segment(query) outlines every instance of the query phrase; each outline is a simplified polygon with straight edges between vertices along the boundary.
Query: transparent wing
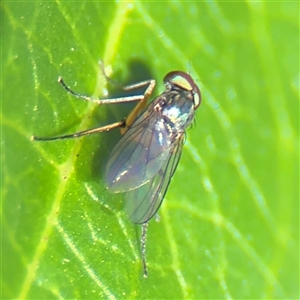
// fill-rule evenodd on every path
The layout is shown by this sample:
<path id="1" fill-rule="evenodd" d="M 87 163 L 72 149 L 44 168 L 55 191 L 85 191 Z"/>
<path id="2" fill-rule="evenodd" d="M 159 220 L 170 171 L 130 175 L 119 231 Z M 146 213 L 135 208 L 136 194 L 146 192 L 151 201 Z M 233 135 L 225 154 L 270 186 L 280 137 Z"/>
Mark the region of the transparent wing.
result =
<path id="1" fill-rule="evenodd" d="M 146 111 L 138 118 L 124 135 L 114 148 L 107 163 L 105 176 L 108 189 L 112 192 L 123 192 L 132 190 L 144 184 L 156 175 L 168 158 L 171 148 L 171 139 L 170 130 L 157 112 L 150 108 Z"/>
<path id="2" fill-rule="evenodd" d="M 181 155 L 183 142 L 183 134 L 176 142 L 172 147 L 169 153 L 169 157 L 158 171 L 156 175 L 148 182 L 140 187 L 130 191 L 125 194 L 125 209 L 129 216 L 131 220 L 135 223 L 144 223 L 150 220 L 160 207 L 169 184 L 178 164 Z"/>

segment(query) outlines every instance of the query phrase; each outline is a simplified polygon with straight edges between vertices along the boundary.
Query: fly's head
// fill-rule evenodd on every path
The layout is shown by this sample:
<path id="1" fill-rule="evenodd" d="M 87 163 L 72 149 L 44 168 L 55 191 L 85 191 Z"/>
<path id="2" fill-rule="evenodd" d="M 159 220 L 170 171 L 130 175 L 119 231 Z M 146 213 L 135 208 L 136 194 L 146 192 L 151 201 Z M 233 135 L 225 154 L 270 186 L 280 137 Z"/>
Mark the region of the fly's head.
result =
<path id="1" fill-rule="evenodd" d="M 172 71 L 167 74 L 164 78 L 164 82 L 166 86 L 167 90 L 180 90 L 185 93 L 188 97 L 187 98 L 191 99 L 193 103 L 194 109 L 197 109 L 201 103 L 201 94 L 199 89 L 191 77 L 191 76 L 184 72 L 180 71 Z"/>

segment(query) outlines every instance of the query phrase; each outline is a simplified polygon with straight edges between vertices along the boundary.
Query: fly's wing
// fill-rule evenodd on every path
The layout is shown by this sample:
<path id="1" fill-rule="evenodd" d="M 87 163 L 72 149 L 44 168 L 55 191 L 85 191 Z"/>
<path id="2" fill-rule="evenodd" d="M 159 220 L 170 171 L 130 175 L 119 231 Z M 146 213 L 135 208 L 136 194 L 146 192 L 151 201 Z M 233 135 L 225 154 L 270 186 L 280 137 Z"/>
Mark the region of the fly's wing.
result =
<path id="1" fill-rule="evenodd" d="M 145 111 L 133 124 L 124 135 L 114 148 L 109 158 L 106 168 L 105 178 L 107 187 L 110 191 L 115 193 L 129 191 L 138 187 L 146 183 L 155 176 L 165 163 L 169 156 L 171 145 L 171 134 L 169 129 L 162 118 L 151 106 L 149 110 Z"/>
<path id="2" fill-rule="evenodd" d="M 175 143 L 171 148 L 168 159 L 165 162 L 163 166 L 159 169 L 157 173 L 150 181 L 138 188 L 133 190 L 126 193 L 125 197 L 126 201 L 125 208 L 131 220 L 135 223 L 144 223 L 148 221 L 152 218 L 159 208 L 163 200 L 164 196 L 166 192 L 171 179 L 175 171 L 179 161 L 181 155 L 183 142 L 183 134 Z"/>

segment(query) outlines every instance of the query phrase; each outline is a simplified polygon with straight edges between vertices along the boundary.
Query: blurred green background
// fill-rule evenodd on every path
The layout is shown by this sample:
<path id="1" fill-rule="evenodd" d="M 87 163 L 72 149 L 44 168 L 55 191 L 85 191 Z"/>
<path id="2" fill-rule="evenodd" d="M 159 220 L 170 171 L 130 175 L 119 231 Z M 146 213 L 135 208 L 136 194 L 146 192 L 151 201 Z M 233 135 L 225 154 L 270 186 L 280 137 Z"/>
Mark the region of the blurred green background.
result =
<path id="1" fill-rule="evenodd" d="M 2 2 L 1 6 L 2 32 L 1 116 L 2 126 L 1 146 L 2 236 L 2 298 L 47 299 L 95 298 L 116 299 L 192 299 L 299 299 L 299 12 L 299 2 L 186 2 L 182 1 L 156 2 Z M 98 106 L 70 97 L 57 82 L 58 76 L 63 76 L 67 84 L 80 93 L 97 96 L 119 95 L 119 91 L 106 85 L 98 64 L 101 58 L 114 80 L 126 84 L 149 78 L 157 79 L 156 95 L 163 90 L 162 79 L 167 72 L 178 69 L 189 72 L 201 89 L 203 101 L 196 114 L 196 122 L 188 132 L 181 160 L 159 213 L 160 221 L 151 220 L 146 244 L 149 279 L 143 279 L 139 245 L 140 227 L 131 223 L 123 212 L 123 195 L 109 194 L 105 189 L 102 174 L 110 151 L 121 135 L 118 131 L 93 135 L 79 139 L 51 142 L 31 142 L 30 135 L 49 136 L 70 133 L 120 120 L 130 111 L 131 105 Z"/>

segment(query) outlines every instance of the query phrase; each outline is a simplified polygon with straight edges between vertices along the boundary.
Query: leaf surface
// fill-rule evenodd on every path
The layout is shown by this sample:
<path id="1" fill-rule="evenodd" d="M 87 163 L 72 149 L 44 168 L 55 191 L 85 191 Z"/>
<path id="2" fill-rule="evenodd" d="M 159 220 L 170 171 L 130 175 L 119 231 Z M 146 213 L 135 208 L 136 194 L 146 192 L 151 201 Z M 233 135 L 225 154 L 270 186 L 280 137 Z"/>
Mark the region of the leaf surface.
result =
<path id="1" fill-rule="evenodd" d="M 224 299 L 299 298 L 299 19 L 299 3 L 295 2 L 136 2 L 3 2 L 1 6 L 2 20 L 2 108 L 1 112 L 2 128 L 1 168 L 2 176 L 2 298 L 35 299 L 71 298 L 140 299 Z M 156 95 L 163 90 L 162 80 L 167 71 L 178 70 L 189 72 L 201 90 L 203 101 L 196 113 L 196 124 L 189 130 L 180 162 L 159 212 L 160 222 L 152 220 L 148 229 L 147 244 L 148 279 L 143 279 L 139 246 L 140 227 L 131 223 L 124 212 L 123 195 L 107 193 L 102 175 L 109 153 L 120 137 L 118 130 L 76 139 L 51 142 L 33 142 L 30 135 L 45 136 L 61 135 L 115 122 L 125 117 L 133 105 L 98 105 L 77 99 L 67 94 L 56 81 L 60 75 L 72 89 L 84 94 L 105 97 L 108 88 L 109 96 L 124 95 L 113 85 L 107 85 L 99 66 L 99 60 L 103 61 L 107 71 L 113 79 L 124 85 L 151 78 L 157 81 Z"/>

